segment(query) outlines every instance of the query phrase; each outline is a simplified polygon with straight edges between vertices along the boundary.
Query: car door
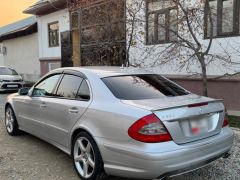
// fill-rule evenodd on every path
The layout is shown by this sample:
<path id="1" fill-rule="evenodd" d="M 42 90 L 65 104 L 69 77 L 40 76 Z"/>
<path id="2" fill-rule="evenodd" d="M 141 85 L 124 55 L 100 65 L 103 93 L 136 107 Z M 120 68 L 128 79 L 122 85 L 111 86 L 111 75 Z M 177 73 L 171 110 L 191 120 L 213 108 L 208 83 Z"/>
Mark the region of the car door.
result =
<path id="1" fill-rule="evenodd" d="M 47 103 L 47 107 L 45 112 L 43 116 L 45 120 L 48 125 L 47 132 L 50 138 L 54 141 L 63 146 L 67 147 L 69 142 L 68 141 L 68 136 L 72 128 L 75 124 L 81 117 L 87 108 L 90 104 L 90 93 L 88 85 L 87 80 L 82 77 L 75 74 L 64 74 L 64 75 L 55 93 L 55 98 L 49 99 Z M 84 93 L 80 93 L 80 91 L 83 92 Z"/>
<path id="2" fill-rule="evenodd" d="M 30 96 L 26 96 L 23 100 L 16 102 L 19 104 L 16 104 L 18 115 L 19 122 L 21 127 L 28 132 L 41 137 L 45 137 L 47 132 L 46 130 L 48 126 L 44 116 L 47 112 L 47 103 L 49 99 L 53 98 L 53 93 L 58 83 L 61 78 L 62 74 L 53 74 L 41 80 L 35 87 L 34 86 L 33 92 Z"/>

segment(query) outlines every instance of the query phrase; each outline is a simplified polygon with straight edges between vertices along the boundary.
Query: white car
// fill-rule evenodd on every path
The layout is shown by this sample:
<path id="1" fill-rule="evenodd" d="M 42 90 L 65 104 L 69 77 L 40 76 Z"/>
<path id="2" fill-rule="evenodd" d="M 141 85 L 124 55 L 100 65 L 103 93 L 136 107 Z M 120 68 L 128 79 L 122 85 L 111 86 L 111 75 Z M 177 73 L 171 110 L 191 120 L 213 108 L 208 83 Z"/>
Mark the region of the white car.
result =
<path id="1" fill-rule="evenodd" d="M 0 67 L 0 92 L 5 91 L 14 91 L 19 89 L 23 87 L 25 83 L 24 82 L 22 77 L 13 69 L 7 67 L 1 66 Z"/>

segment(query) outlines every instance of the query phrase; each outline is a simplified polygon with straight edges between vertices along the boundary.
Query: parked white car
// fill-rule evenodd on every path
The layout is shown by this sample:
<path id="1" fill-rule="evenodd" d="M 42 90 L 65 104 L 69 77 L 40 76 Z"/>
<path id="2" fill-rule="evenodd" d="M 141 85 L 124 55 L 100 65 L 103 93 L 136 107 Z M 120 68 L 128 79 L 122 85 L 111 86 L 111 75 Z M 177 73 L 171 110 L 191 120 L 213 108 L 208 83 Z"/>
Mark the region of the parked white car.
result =
<path id="1" fill-rule="evenodd" d="M 23 79 L 15 70 L 4 66 L 0 66 L 0 92 L 5 91 L 14 91 L 19 89 L 23 87 L 25 83 L 24 83 Z"/>

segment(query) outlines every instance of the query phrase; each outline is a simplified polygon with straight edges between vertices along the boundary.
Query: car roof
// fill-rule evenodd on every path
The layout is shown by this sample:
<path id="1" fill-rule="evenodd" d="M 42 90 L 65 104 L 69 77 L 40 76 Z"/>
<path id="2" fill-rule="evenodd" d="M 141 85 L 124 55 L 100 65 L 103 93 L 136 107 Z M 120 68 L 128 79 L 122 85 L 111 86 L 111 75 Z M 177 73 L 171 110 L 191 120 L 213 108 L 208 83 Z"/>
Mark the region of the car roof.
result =
<path id="1" fill-rule="evenodd" d="M 107 66 L 88 66 L 86 67 L 73 67 L 61 68 L 53 71 L 51 72 L 58 71 L 70 70 L 82 72 L 84 74 L 88 76 L 92 74 L 94 74 L 100 77 L 101 78 L 107 77 L 124 75 L 137 74 L 152 74 L 154 73 L 145 69 L 132 67 L 125 67 Z"/>
<path id="2" fill-rule="evenodd" d="M 12 70 L 14 69 L 6 66 L 0 66 L 0 68 L 12 69 Z"/>

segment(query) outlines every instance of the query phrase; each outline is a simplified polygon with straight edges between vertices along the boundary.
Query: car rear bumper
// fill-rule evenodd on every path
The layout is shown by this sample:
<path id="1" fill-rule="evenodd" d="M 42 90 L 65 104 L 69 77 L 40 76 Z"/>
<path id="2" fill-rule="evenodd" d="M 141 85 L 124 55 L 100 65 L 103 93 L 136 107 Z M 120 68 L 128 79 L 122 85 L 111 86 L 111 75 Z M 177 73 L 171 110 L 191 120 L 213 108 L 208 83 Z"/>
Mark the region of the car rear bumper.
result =
<path id="1" fill-rule="evenodd" d="M 156 178 L 158 179 L 163 179 L 167 177 L 172 177 L 187 173 L 204 167 L 210 164 L 218 159 L 223 157 L 229 154 L 226 152 L 224 152 L 224 153 L 217 156 L 215 156 L 204 161 L 196 163 L 190 166 L 186 167 L 180 169 L 165 173 Z"/>
<path id="2" fill-rule="evenodd" d="M 230 151 L 233 143 L 233 131 L 229 128 L 223 128 L 221 132 L 217 135 L 196 142 L 179 145 L 175 144 L 173 141 L 169 142 L 156 144 L 153 146 L 142 144 L 138 147 L 133 144 L 124 145 L 120 143 L 111 145 L 107 142 L 102 139 L 97 139 L 97 141 L 101 141 L 100 150 L 102 154 L 105 166 L 105 172 L 111 175 L 133 178 L 144 179 L 150 179 L 168 177 L 174 176 L 188 172 L 202 167 L 223 156 Z"/>

